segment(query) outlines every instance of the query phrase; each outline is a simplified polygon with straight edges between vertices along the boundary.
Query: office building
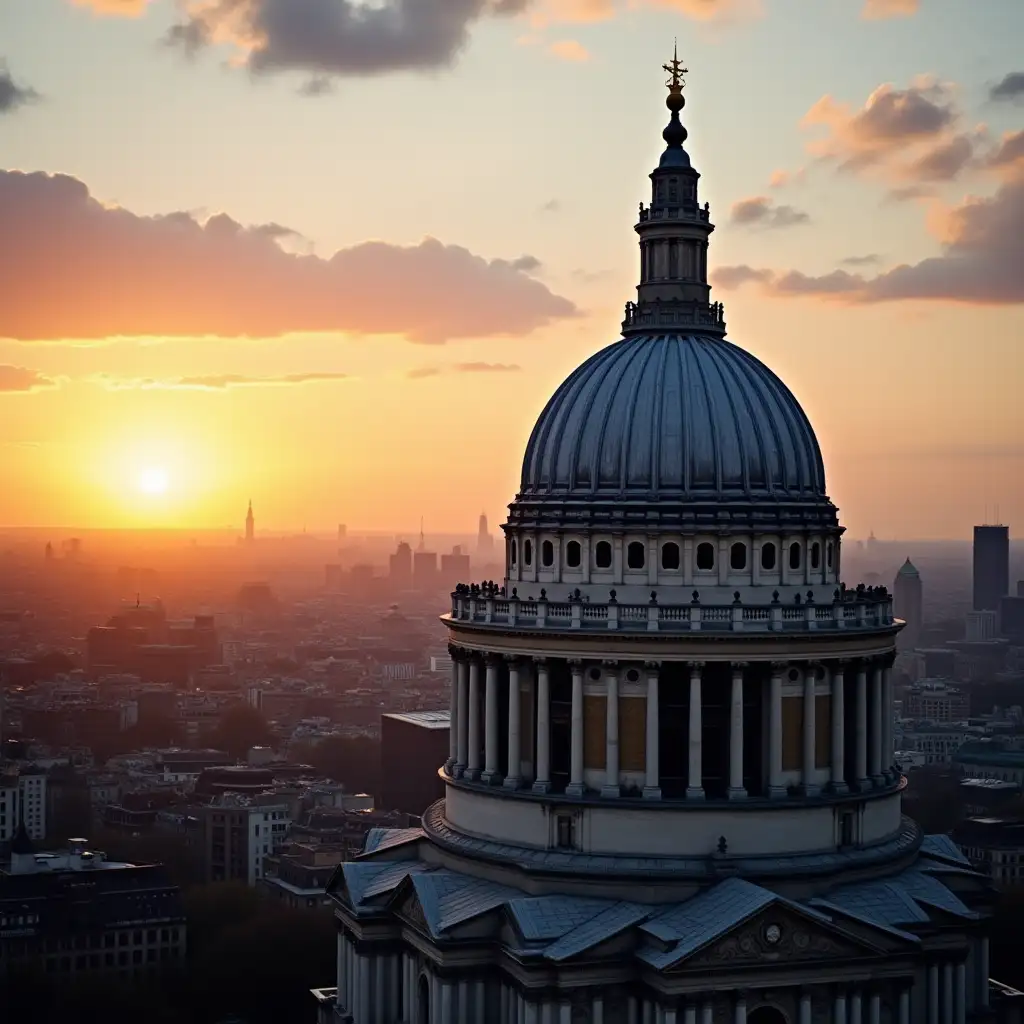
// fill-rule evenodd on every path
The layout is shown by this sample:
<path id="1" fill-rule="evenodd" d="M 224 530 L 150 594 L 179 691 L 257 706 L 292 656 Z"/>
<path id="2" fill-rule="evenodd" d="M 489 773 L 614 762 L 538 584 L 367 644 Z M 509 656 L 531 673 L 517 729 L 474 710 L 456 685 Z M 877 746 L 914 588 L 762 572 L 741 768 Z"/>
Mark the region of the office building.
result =
<path id="1" fill-rule="evenodd" d="M 923 589 L 920 574 L 908 557 L 897 573 L 894 582 L 894 611 L 896 616 L 904 621 L 905 625 L 897 639 L 897 650 L 902 651 L 912 651 L 919 645 L 923 619 Z"/>
<path id="2" fill-rule="evenodd" d="M 437 771 L 447 755 L 449 744 L 450 715 L 448 711 L 385 713 L 381 718 L 381 789 L 379 802 L 382 809 L 400 811 L 419 816 L 433 803 L 444 796 L 444 788 Z"/>
<path id="3" fill-rule="evenodd" d="M 1009 594 L 1009 527 L 1002 525 L 980 525 L 974 527 L 973 556 L 973 610 L 997 610 L 1001 598 Z"/>

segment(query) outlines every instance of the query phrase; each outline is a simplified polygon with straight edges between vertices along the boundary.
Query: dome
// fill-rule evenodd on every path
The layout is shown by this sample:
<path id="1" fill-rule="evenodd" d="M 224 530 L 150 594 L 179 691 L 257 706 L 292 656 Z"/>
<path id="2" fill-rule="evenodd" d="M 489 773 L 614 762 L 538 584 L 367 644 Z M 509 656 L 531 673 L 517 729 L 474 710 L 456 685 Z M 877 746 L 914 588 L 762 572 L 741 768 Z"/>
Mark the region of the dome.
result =
<path id="1" fill-rule="evenodd" d="M 919 577 L 919 572 L 908 557 L 898 571 L 898 576 L 905 577 Z"/>
<path id="2" fill-rule="evenodd" d="M 698 334 L 650 334 L 629 336 L 599 351 L 572 373 L 553 395 L 538 419 L 526 449 L 518 501 L 643 499 L 648 502 L 827 502 L 822 457 L 812 427 L 796 399 L 780 379 L 751 354 L 717 336 Z"/>

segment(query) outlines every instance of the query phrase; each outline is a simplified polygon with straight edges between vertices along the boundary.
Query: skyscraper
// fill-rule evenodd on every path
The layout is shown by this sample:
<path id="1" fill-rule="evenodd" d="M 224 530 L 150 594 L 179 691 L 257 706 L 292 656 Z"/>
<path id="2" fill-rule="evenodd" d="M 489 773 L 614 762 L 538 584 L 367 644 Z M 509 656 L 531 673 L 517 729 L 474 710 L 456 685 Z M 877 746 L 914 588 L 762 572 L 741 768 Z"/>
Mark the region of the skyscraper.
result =
<path id="1" fill-rule="evenodd" d="M 245 523 L 245 536 L 246 542 L 251 543 L 254 539 L 254 517 L 251 498 L 250 498 Z"/>
<path id="2" fill-rule="evenodd" d="M 919 573 L 908 557 L 897 573 L 894 582 L 894 614 L 906 622 L 906 626 L 897 638 L 897 647 L 899 651 L 912 650 L 919 645 L 923 614 L 923 594 L 922 581 Z"/>
<path id="3" fill-rule="evenodd" d="M 489 530 L 488 519 L 486 513 L 481 513 L 479 520 L 477 549 L 480 554 L 489 554 L 493 549 L 494 543 L 494 539 Z"/>
<path id="4" fill-rule="evenodd" d="M 1009 594 L 1009 527 L 1002 525 L 979 525 L 974 527 L 973 556 L 973 609 L 977 611 L 984 610 L 998 610 L 1001 598 Z"/>

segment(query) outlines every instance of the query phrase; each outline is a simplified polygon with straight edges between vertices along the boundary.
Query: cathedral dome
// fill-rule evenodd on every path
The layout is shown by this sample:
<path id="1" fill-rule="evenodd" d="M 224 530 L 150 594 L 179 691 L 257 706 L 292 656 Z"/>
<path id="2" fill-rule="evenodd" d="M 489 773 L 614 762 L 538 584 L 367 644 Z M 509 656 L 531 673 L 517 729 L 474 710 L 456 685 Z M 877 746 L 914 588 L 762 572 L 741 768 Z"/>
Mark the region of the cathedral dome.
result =
<path id="1" fill-rule="evenodd" d="M 641 333 L 615 342 L 587 360 L 559 387 L 539 417 L 527 446 L 518 501 L 636 499 L 648 502 L 826 502 L 824 467 L 818 443 L 804 411 L 784 383 L 756 357 L 718 336 L 699 333 Z"/>

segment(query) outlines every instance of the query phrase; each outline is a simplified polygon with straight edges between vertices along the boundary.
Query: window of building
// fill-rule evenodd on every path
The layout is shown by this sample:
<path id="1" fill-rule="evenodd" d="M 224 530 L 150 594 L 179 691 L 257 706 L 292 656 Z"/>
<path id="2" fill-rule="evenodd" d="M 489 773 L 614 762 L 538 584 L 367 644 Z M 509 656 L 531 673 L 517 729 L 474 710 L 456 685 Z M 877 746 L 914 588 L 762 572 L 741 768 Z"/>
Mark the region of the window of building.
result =
<path id="1" fill-rule="evenodd" d="M 612 551 L 611 544 L 607 541 L 599 541 L 595 547 L 595 566 L 599 569 L 607 569 L 611 567 L 612 563 Z"/>
<path id="2" fill-rule="evenodd" d="M 680 567 L 680 550 L 678 544 L 670 542 L 663 545 L 661 551 L 661 560 L 662 568 L 668 570 L 678 570 Z"/>
<path id="3" fill-rule="evenodd" d="M 746 569 L 747 565 L 747 548 L 745 543 L 737 542 L 732 545 L 730 551 L 730 565 L 732 570 L 737 571 L 742 571 Z"/>
<path id="4" fill-rule="evenodd" d="M 554 559 L 554 550 L 552 542 L 549 540 L 544 540 L 542 543 L 542 564 L 544 567 L 548 567 L 552 566 Z"/>
<path id="5" fill-rule="evenodd" d="M 848 847 L 854 845 L 855 837 L 855 823 L 854 812 L 842 812 L 840 816 L 840 834 L 839 843 L 841 847 Z"/>
<path id="6" fill-rule="evenodd" d="M 567 543 L 566 548 L 566 565 L 571 568 L 578 568 L 581 563 L 581 546 L 578 541 L 572 540 Z"/>
<path id="7" fill-rule="evenodd" d="M 517 560 L 517 541 L 513 539 L 510 545 L 510 558 L 511 564 L 515 565 Z"/>
<path id="8" fill-rule="evenodd" d="M 524 559 L 525 565 L 530 566 L 532 563 L 532 541 L 528 539 L 524 541 Z"/>
<path id="9" fill-rule="evenodd" d="M 792 570 L 799 570 L 801 563 L 801 546 L 799 542 L 792 542 L 789 548 L 789 568 Z"/>
<path id="10" fill-rule="evenodd" d="M 767 542 L 763 544 L 761 548 L 761 568 L 766 571 L 771 571 L 775 569 L 776 565 L 776 547 L 774 543 Z"/>
<path id="11" fill-rule="evenodd" d="M 572 815 L 566 814 L 556 815 L 556 844 L 559 849 L 575 849 L 575 819 Z"/>
<path id="12" fill-rule="evenodd" d="M 645 559 L 645 546 L 642 542 L 634 541 L 627 546 L 627 567 L 632 570 L 644 569 Z"/>
<path id="13" fill-rule="evenodd" d="M 715 557 L 714 544 L 705 542 L 698 545 L 696 551 L 696 568 L 701 571 L 710 571 L 714 569 Z"/>
<path id="14" fill-rule="evenodd" d="M 832 541 L 829 541 L 826 546 L 827 558 L 827 566 L 830 571 L 833 567 L 834 555 L 834 545 Z"/>
<path id="15" fill-rule="evenodd" d="M 821 547 L 819 542 L 815 541 L 811 546 L 810 553 L 810 562 L 812 570 L 816 570 L 820 568 L 821 556 Z"/>

